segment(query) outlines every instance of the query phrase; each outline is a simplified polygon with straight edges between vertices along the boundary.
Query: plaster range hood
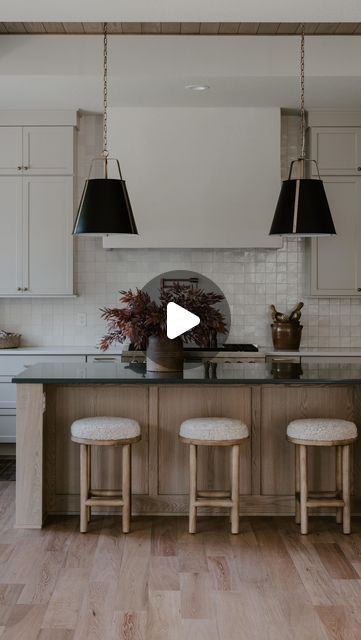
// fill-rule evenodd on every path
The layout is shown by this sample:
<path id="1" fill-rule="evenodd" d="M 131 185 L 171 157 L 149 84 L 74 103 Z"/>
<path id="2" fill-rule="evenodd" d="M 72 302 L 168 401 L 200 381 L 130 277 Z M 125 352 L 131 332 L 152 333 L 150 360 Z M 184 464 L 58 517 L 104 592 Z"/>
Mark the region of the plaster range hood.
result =
<path id="1" fill-rule="evenodd" d="M 276 248 L 283 246 L 280 237 L 270 237 L 268 233 L 280 187 L 280 108 L 153 107 L 149 108 L 113 108 L 109 110 L 109 137 L 112 143 L 111 154 L 119 158 L 127 177 L 127 184 L 140 236 L 111 235 L 102 239 L 104 248 Z"/>

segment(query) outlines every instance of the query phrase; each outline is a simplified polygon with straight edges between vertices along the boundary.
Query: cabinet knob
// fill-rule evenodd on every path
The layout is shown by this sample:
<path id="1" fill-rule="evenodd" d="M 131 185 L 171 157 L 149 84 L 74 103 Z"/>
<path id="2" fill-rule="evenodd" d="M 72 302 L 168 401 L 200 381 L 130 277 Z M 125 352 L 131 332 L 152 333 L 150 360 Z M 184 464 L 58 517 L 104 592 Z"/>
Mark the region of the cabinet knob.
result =
<path id="1" fill-rule="evenodd" d="M 358 170 L 360 173 L 361 169 L 361 166 L 358 166 L 357 168 L 357 172 Z"/>
<path id="2" fill-rule="evenodd" d="M 21 287 L 17 287 L 17 291 L 21 291 L 22 290 Z"/>
<path id="3" fill-rule="evenodd" d="M 18 171 L 21 171 L 22 170 L 22 166 L 17 166 Z"/>
<path id="4" fill-rule="evenodd" d="M 22 289 L 24 290 L 22 291 L 28 291 L 28 288 L 26 287 Z"/>
<path id="5" fill-rule="evenodd" d="M 360 287 L 356 289 L 358 290 L 356 291 L 361 292 L 361 288 Z"/>
<path id="6" fill-rule="evenodd" d="M 29 168 L 29 166 L 23 166 L 24 171 L 25 170 L 28 170 Z M 361 166 L 360 169 L 358 170 L 361 170 Z"/>

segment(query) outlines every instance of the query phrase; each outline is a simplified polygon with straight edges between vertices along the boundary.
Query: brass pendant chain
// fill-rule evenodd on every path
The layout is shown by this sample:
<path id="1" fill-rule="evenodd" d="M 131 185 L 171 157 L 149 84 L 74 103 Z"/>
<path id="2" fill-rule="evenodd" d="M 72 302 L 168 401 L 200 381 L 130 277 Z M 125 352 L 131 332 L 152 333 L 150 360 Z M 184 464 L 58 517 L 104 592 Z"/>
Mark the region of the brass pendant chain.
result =
<path id="1" fill-rule="evenodd" d="M 107 130 L 107 95 L 108 91 L 107 86 L 108 62 L 107 55 L 107 47 L 108 43 L 107 34 L 107 24 L 105 21 L 103 33 L 104 34 L 103 63 L 103 150 L 102 154 L 105 159 L 107 158 L 109 154 L 107 146 L 108 146 Z"/>
<path id="2" fill-rule="evenodd" d="M 301 144 L 301 159 L 305 159 L 305 114 L 304 97 L 305 89 L 304 85 L 305 81 L 304 65 L 305 47 L 305 34 L 304 23 L 301 26 L 301 46 L 300 69 L 300 108 Z"/>

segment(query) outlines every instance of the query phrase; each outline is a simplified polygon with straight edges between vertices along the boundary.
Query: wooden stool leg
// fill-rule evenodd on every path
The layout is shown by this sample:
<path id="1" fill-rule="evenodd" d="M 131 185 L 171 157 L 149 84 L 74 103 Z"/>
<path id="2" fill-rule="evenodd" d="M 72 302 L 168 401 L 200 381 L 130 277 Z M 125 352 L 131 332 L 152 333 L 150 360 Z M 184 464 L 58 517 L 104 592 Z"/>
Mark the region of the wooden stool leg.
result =
<path id="1" fill-rule="evenodd" d="M 128 533 L 130 530 L 130 505 L 131 483 L 131 475 L 130 477 L 131 469 L 131 444 L 127 444 L 122 446 L 122 495 L 123 501 L 122 524 L 122 529 L 123 533 Z"/>
<path id="2" fill-rule="evenodd" d="M 232 456 L 231 471 L 232 475 L 231 492 L 232 507 L 231 510 L 231 534 L 239 534 L 239 478 L 240 456 L 240 445 L 232 445 Z"/>
<path id="3" fill-rule="evenodd" d="M 307 475 L 307 448 L 304 444 L 299 446 L 300 460 L 300 495 L 301 529 L 301 534 L 308 534 L 308 525 L 307 500 L 308 496 Z"/>
<path id="4" fill-rule="evenodd" d="M 342 447 L 337 445 L 336 450 L 336 490 L 338 499 L 342 494 Z M 341 525 L 343 516 L 343 508 L 341 507 L 336 509 L 336 522 Z"/>
<path id="5" fill-rule="evenodd" d="M 299 445 L 295 445 L 295 520 L 296 524 L 300 524 L 301 519 L 300 518 L 300 460 Z"/>
<path id="6" fill-rule="evenodd" d="M 196 509 L 195 505 L 197 490 L 197 446 L 193 444 L 190 444 L 190 468 L 189 491 L 189 533 L 196 533 Z"/>
<path id="7" fill-rule="evenodd" d="M 351 533 L 350 506 L 350 445 L 346 445 L 342 447 L 342 477 L 343 499 L 344 503 L 343 512 L 343 533 L 347 534 Z"/>
<path id="8" fill-rule="evenodd" d="M 86 445 L 87 447 L 87 482 L 88 496 L 90 496 L 91 492 L 91 445 Z M 89 522 L 91 518 L 91 508 L 89 505 L 87 508 L 87 520 L 89 524 Z"/>
<path id="9" fill-rule="evenodd" d="M 80 533 L 87 533 L 87 526 L 88 520 L 87 507 L 85 503 L 88 497 L 88 466 L 87 445 L 83 444 L 80 444 Z"/>

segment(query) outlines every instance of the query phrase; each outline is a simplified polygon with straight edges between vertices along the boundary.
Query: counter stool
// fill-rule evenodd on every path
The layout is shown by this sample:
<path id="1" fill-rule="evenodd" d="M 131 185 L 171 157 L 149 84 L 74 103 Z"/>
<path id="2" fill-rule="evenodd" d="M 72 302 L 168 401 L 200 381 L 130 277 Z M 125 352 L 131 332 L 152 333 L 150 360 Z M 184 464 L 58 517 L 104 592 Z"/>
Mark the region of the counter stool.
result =
<path id="1" fill-rule="evenodd" d="M 343 533 L 347 534 L 351 533 L 350 510 L 350 446 L 357 438 L 357 428 L 354 423 L 339 419 L 300 419 L 292 421 L 287 428 L 287 439 L 295 445 L 295 475 L 296 509 L 296 523 L 301 525 L 301 534 L 308 534 L 308 509 L 314 507 L 336 507 L 336 521 L 343 524 Z M 316 494 L 308 492 L 307 466 L 308 446 L 336 447 L 336 490 L 335 494 L 323 493 Z"/>
<path id="2" fill-rule="evenodd" d="M 189 507 L 189 533 L 196 533 L 196 511 L 198 507 L 222 507 L 231 509 L 231 532 L 235 534 L 239 533 L 239 472 L 240 444 L 249 437 L 248 427 L 238 419 L 220 418 L 193 418 L 185 421 L 181 424 L 179 436 L 182 442 L 190 445 L 190 484 Z M 197 446 L 224 446 L 231 447 L 231 491 L 197 491 Z"/>
<path id="3" fill-rule="evenodd" d="M 71 440 L 80 444 L 80 533 L 86 533 L 91 514 L 91 506 L 123 507 L 122 514 L 122 532 L 127 534 L 130 530 L 131 502 L 131 445 L 141 439 L 140 427 L 137 421 L 121 417 L 93 417 L 79 419 L 71 424 Z M 122 446 L 122 493 L 104 490 L 91 490 L 91 446 Z"/>

